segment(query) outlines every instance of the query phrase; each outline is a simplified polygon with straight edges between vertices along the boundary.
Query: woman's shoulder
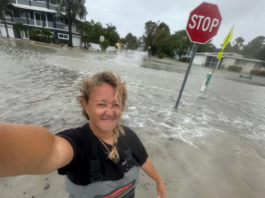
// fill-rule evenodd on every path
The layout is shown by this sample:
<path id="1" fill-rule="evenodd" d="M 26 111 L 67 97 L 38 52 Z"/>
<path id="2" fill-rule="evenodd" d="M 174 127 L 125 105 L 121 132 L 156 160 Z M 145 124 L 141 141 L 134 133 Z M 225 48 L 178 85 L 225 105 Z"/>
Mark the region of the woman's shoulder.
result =
<path id="1" fill-rule="evenodd" d="M 72 142 L 73 141 L 75 141 L 76 144 L 80 144 L 84 139 L 83 127 L 82 129 L 82 127 L 78 127 L 76 128 L 72 128 L 66 129 L 55 134 L 56 135 L 65 139 Z"/>
<path id="2" fill-rule="evenodd" d="M 134 131 L 130 128 L 126 126 L 121 125 L 121 126 L 123 129 L 124 130 L 126 139 L 131 139 L 138 140 L 139 139 L 136 133 L 134 132 L 136 131 Z"/>

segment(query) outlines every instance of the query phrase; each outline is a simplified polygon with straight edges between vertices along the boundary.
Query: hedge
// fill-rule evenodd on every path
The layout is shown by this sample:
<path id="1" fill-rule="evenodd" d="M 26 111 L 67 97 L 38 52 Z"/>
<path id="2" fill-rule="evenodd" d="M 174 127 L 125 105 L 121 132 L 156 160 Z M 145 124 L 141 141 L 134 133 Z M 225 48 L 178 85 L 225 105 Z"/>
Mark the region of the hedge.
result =
<path id="1" fill-rule="evenodd" d="M 244 67 L 234 66 L 229 66 L 228 69 L 229 71 L 240 72 L 243 68 Z"/>
<path id="2" fill-rule="evenodd" d="M 165 56 L 165 54 L 163 53 L 159 53 L 158 55 L 159 59 L 163 59 Z"/>
<path id="3" fill-rule="evenodd" d="M 251 70 L 250 74 L 255 75 L 261 76 L 265 76 L 265 71 L 255 70 Z"/>

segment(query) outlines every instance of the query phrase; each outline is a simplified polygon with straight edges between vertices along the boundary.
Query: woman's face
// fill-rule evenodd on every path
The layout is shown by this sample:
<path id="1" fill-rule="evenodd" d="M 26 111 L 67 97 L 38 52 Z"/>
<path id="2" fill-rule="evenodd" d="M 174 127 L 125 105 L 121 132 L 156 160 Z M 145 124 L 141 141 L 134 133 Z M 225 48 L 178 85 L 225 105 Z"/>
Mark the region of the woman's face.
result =
<path id="1" fill-rule="evenodd" d="M 97 87 L 93 89 L 90 95 L 88 104 L 83 104 L 89 116 L 90 120 L 90 124 L 94 129 L 94 127 L 103 132 L 108 132 L 113 131 L 113 130 L 118 124 L 121 117 L 122 112 L 121 108 L 117 102 L 114 97 L 115 96 L 115 92 L 114 88 L 110 85 L 106 83 L 103 83 Z"/>

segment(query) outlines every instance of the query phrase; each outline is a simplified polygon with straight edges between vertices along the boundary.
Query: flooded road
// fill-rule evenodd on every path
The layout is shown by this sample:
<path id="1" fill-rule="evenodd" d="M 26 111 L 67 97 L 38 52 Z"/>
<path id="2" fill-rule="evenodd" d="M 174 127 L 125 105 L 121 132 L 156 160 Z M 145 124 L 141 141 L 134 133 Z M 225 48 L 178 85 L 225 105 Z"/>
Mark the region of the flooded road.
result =
<path id="1" fill-rule="evenodd" d="M 204 172 L 202 162 L 209 163 L 213 167 L 220 164 L 205 158 L 207 152 L 211 152 L 210 156 L 219 160 L 222 156 L 215 156 L 215 152 L 224 155 L 229 155 L 225 163 L 233 167 L 233 171 L 241 176 L 236 175 L 235 178 L 241 178 L 242 184 L 229 179 L 229 172 L 218 172 L 214 169 L 209 173 L 213 178 L 208 180 L 207 178 L 201 179 L 205 189 L 213 189 L 212 194 L 202 193 L 199 197 L 246 197 L 261 197 L 264 192 L 262 185 L 265 184 L 265 127 L 265 78 L 253 77 L 252 81 L 239 79 L 239 74 L 221 70 L 215 72 L 208 89 L 205 93 L 200 92 L 201 85 L 207 73 L 212 70 L 207 68 L 195 65 L 192 68 L 177 112 L 174 107 L 187 66 L 187 64 L 172 60 L 152 58 L 148 59 L 147 53 L 134 51 L 109 54 L 76 49 L 67 49 L 46 45 L 36 45 L 21 41 L 12 41 L 0 38 L 0 122 L 31 124 L 46 127 L 53 133 L 72 127 L 78 127 L 85 121 L 81 114 L 81 110 L 76 100 L 81 80 L 86 75 L 90 75 L 103 70 L 112 70 L 121 76 L 126 82 L 129 95 L 128 108 L 122 118 L 122 123 L 134 129 L 145 143 L 152 156 L 157 157 L 158 166 L 163 166 L 158 158 L 159 154 L 153 152 L 153 146 L 162 141 L 166 146 L 169 141 L 176 155 L 182 149 L 188 147 L 191 154 L 184 159 L 191 169 Z M 184 181 L 178 181 L 172 186 L 168 185 L 168 197 L 185 197 L 189 192 L 181 192 L 185 185 L 199 182 L 188 179 Z M 227 188 L 218 184 L 214 187 L 210 186 L 216 175 L 224 178 L 224 174 L 228 174 L 223 180 L 224 185 L 228 185 L 234 193 L 227 194 L 223 193 Z M 165 151 L 161 148 L 160 152 L 172 156 L 170 149 Z M 161 168 L 161 172 L 168 176 L 168 171 Z M 193 150 L 199 151 L 197 160 Z M 4 196 L 12 192 L 6 190 Z M 149 197 L 140 191 L 141 196 Z M 198 162 L 196 168 L 191 166 Z M 0 183 L 0 196 L 1 194 L 1 181 Z M 183 148 L 180 144 L 186 144 Z M 232 155 L 236 162 L 232 161 Z"/>

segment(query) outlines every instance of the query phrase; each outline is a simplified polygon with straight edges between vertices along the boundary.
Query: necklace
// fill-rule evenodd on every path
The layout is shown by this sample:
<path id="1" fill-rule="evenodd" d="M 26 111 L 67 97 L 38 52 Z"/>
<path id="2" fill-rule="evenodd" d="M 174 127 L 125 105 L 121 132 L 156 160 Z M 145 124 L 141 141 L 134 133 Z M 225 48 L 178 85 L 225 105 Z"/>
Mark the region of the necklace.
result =
<path id="1" fill-rule="evenodd" d="M 101 137 L 100 139 L 97 135 L 97 137 L 104 146 L 109 153 L 110 153 L 110 151 L 105 144 L 101 139 Z"/>

